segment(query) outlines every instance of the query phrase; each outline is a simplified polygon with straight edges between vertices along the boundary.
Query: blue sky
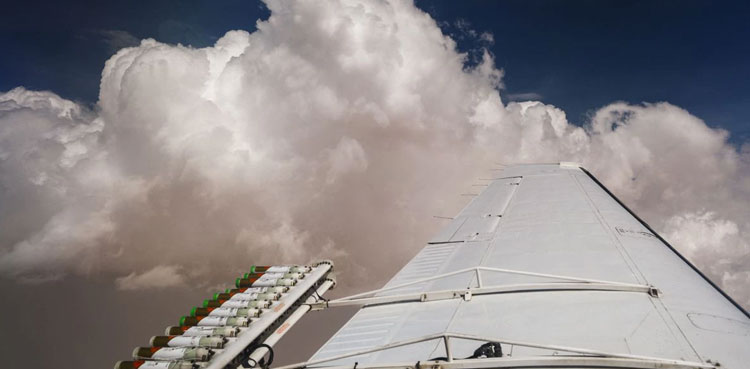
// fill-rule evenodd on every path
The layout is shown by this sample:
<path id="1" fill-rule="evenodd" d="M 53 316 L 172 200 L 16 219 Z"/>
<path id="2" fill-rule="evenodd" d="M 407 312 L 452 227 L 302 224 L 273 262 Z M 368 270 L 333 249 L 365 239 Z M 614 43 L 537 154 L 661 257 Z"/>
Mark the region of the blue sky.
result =
<path id="1" fill-rule="evenodd" d="M 501 92 L 506 101 L 535 96 L 566 111 L 571 122 L 584 124 L 588 112 L 614 101 L 622 100 L 633 103 L 667 101 L 686 109 L 711 125 L 729 130 L 734 144 L 742 144 L 750 135 L 750 92 L 747 87 L 750 81 L 750 6 L 740 2 L 716 4 L 708 1 L 420 1 L 416 4 L 435 18 L 445 33 L 455 37 L 461 50 L 471 50 L 483 43 L 467 34 L 467 30 L 492 33 L 495 42 L 487 46 L 495 56 L 497 65 L 505 70 L 505 90 Z M 197 47 L 210 45 L 228 30 L 237 29 L 254 30 L 256 19 L 267 17 L 268 11 L 257 1 L 223 1 L 220 6 L 208 1 L 117 1 L 99 2 L 78 0 L 64 3 L 39 1 L 12 4 L 0 14 L 0 41 L 4 49 L 0 64 L 0 91 L 23 85 L 31 89 L 52 90 L 64 97 L 86 103 L 93 103 L 97 99 L 100 72 L 106 59 L 119 47 L 131 45 L 139 39 L 151 37 L 164 42 L 189 44 Z"/>

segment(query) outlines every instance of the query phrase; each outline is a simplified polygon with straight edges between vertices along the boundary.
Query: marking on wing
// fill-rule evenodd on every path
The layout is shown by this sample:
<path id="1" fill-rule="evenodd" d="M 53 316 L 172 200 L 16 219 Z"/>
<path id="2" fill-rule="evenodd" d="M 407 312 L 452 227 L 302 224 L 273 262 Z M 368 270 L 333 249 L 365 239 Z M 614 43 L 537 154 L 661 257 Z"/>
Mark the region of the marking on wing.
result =
<path id="1" fill-rule="evenodd" d="M 391 328 L 397 324 L 398 320 L 403 318 L 401 309 L 398 307 L 381 306 L 374 309 L 364 308 L 357 313 L 348 324 L 344 327 L 330 340 L 326 344 L 316 355 L 321 357 L 330 356 L 334 353 L 345 351 L 354 351 L 366 348 L 377 346 L 384 343 L 388 338 L 388 332 L 392 332 Z M 350 339 L 354 336 L 358 337 L 355 339 Z M 368 343 L 363 346 L 362 343 Z"/>
<path id="2" fill-rule="evenodd" d="M 439 245 L 428 245 L 391 280 L 386 286 L 393 286 L 411 282 L 436 275 L 441 268 L 456 250 L 456 245 L 448 244 L 441 244 Z M 429 282 L 425 282 L 412 285 L 383 293 L 383 295 L 422 291 Z"/>
<path id="3" fill-rule="evenodd" d="M 371 317 L 367 315 L 362 314 L 358 316 L 357 323 L 361 323 L 375 321 L 387 319 L 389 319 L 391 315 L 391 313 L 388 314 L 384 314 L 379 316 L 375 316 Z M 366 309 L 362 311 L 366 311 L 369 309 Z"/>
<path id="4" fill-rule="evenodd" d="M 342 338 L 338 336 L 333 339 L 326 344 L 328 345 L 337 345 L 346 344 L 367 342 L 371 342 L 381 340 L 382 335 L 378 335 L 375 337 L 355 339 Z M 368 332 L 369 335 L 374 335 L 376 331 L 371 331 L 373 332 Z M 362 335 L 365 336 L 364 332 Z"/>
<path id="5" fill-rule="evenodd" d="M 348 337 L 358 336 L 370 334 L 377 334 L 386 333 L 389 331 L 387 330 L 374 330 L 376 331 L 361 332 L 357 332 L 337 335 L 337 338 Z"/>

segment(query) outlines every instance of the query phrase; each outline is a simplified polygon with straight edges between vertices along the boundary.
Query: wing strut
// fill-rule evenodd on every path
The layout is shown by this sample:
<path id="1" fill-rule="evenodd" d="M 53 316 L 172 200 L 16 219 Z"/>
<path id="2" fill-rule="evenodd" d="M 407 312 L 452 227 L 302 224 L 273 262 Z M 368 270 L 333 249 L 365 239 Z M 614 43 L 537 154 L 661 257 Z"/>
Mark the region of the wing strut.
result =
<path id="1" fill-rule="evenodd" d="M 654 286 L 588 279 L 574 277 L 486 267 L 479 266 L 460 270 L 398 285 L 366 292 L 333 300 L 315 302 L 311 304 L 312 310 L 321 310 L 326 308 L 343 306 L 411 302 L 422 302 L 460 298 L 469 301 L 473 295 L 508 293 L 541 292 L 554 291 L 600 291 L 623 292 L 635 292 L 646 293 L 652 297 L 659 297 L 659 291 Z M 375 296 L 381 293 L 457 275 L 471 272 L 476 274 L 476 287 L 437 291 L 422 292 L 407 294 L 380 296 Z M 482 279 L 482 272 L 489 272 L 541 277 L 560 280 L 566 282 L 556 282 L 517 284 L 490 286 L 484 286 Z"/>

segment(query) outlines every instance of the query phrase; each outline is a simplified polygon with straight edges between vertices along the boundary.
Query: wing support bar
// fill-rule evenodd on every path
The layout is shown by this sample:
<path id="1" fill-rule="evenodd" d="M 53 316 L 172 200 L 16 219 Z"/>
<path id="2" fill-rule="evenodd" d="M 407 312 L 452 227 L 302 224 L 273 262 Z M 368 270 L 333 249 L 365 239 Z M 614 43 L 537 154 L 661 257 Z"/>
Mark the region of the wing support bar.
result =
<path id="1" fill-rule="evenodd" d="M 351 365 L 346 366 L 342 365 L 328 366 L 322 364 L 339 360 L 373 353 L 429 341 L 440 340 L 444 341 L 446 361 L 419 361 L 415 363 L 393 363 L 357 364 L 355 368 L 362 369 L 389 368 L 422 369 L 457 369 L 480 368 L 540 368 L 601 367 L 613 368 L 648 369 L 718 369 L 721 365 L 717 363 L 706 363 L 609 352 L 564 346 L 543 344 L 455 333 L 440 333 L 402 341 L 316 360 L 279 367 L 274 369 L 303 369 L 313 367 L 331 369 L 351 369 Z M 553 355 L 541 356 L 517 357 L 508 356 L 497 358 L 465 359 L 454 359 L 449 345 L 450 339 L 458 339 L 485 342 L 496 342 L 502 345 L 535 348 L 553 351 Z M 564 356 L 558 352 L 570 353 Z"/>
<path id="2" fill-rule="evenodd" d="M 548 274 L 484 267 L 473 267 L 394 286 L 383 288 L 328 301 L 322 301 L 311 304 L 312 310 L 321 310 L 329 307 L 412 302 L 422 302 L 460 298 L 468 302 L 475 295 L 510 293 L 561 291 L 602 291 L 646 293 L 653 297 L 659 297 L 659 291 L 654 286 L 606 281 Z M 457 275 L 471 272 L 475 273 L 476 286 L 463 289 L 444 290 L 382 296 L 376 296 L 377 294 Z M 490 286 L 484 286 L 482 278 L 482 272 L 492 272 L 550 278 L 564 282 L 533 283 Z"/>

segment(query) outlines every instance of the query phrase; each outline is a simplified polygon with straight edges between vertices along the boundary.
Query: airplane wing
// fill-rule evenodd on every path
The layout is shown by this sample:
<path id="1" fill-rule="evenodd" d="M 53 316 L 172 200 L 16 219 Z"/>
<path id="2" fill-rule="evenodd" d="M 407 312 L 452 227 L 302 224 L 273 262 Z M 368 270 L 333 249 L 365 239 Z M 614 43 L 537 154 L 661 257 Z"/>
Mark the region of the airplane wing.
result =
<path id="1" fill-rule="evenodd" d="M 328 302 L 328 306 L 359 304 L 364 306 L 306 363 L 306 367 L 347 367 L 352 368 L 441 366 L 445 368 L 520 367 L 715 368 L 741 369 L 750 366 L 750 319 L 747 312 L 724 293 L 606 189 L 590 173 L 574 164 L 521 165 L 506 168 L 382 289 Z"/>

